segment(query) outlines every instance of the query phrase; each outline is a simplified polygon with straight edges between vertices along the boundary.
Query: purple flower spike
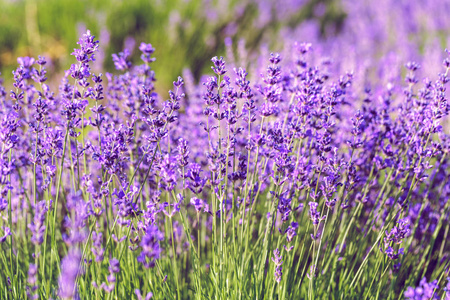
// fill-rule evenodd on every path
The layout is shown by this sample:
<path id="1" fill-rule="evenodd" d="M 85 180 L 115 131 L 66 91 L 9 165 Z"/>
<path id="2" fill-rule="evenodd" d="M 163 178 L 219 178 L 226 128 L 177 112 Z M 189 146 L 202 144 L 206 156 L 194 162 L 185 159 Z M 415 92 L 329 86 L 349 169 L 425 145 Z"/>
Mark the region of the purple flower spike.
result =
<path id="1" fill-rule="evenodd" d="M 210 60 L 213 62 L 214 66 L 211 67 L 214 72 L 215 73 L 220 76 L 225 74 L 226 73 L 225 64 L 223 57 L 217 58 L 219 57 L 214 57 Z"/>
<path id="2" fill-rule="evenodd" d="M 45 223 L 45 219 L 48 208 L 45 200 L 41 200 L 43 201 L 38 202 L 35 208 L 35 213 L 34 218 L 32 223 L 28 225 L 28 227 L 33 234 L 31 240 L 35 245 L 39 245 L 43 243 L 44 239 L 44 235 L 46 228 Z"/>
<path id="3" fill-rule="evenodd" d="M 292 222 L 290 226 L 286 229 L 285 234 L 286 232 L 286 239 L 289 244 L 297 234 L 296 231 L 296 230 L 298 227 L 298 223 L 294 222 Z"/>
<path id="4" fill-rule="evenodd" d="M 274 273 L 275 279 L 279 284 L 281 282 L 282 274 L 282 265 L 283 263 L 281 254 L 280 256 L 280 251 L 277 249 L 276 249 L 272 252 L 274 253 L 274 257 L 272 257 L 272 260 L 275 264 L 275 269 Z"/>
<path id="5" fill-rule="evenodd" d="M 36 265 L 34 264 L 30 264 L 29 267 L 28 272 L 28 276 L 27 281 L 29 285 L 28 289 L 27 290 L 27 295 L 29 299 L 37 299 L 40 297 L 39 296 L 36 292 L 38 288 L 37 283 L 37 275 L 38 269 Z"/>
<path id="6" fill-rule="evenodd" d="M 155 263 L 155 260 L 160 258 L 162 250 L 160 246 L 160 241 L 164 240 L 164 233 L 160 232 L 157 226 L 153 225 L 149 225 L 146 230 L 145 234 L 142 238 L 140 245 L 143 248 L 140 254 L 137 258 L 138 262 L 142 263 L 146 268 L 154 267 Z"/>
<path id="7" fill-rule="evenodd" d="M 200 213 L 202 209 L 204 206 L 204 201 L 196 197 L 192 197 L 194 198 L 191 198 L 190 202 L 193 206 L 194 204 L 195 210 L 196 208 L 197 213 Z"/>
<path id="8" fill-rule="evenodd" d="M 62 261 L 61 266 L 61 273 L 59 279 L 59 296 L 63 299 L 70 299 L 74 298 L 77 293 L 77 290 L 75 284 L 77 276 L 78 277 L 80 261 L 81 261 L 81 253 L 77 250 L 71 249 L 68 254 Z"/>
<path id="9" fill-rule="evenodd" d="M 317 211 L 318 203 L 316 202 L 309 202 L 310 210 L 309 215 L 310 213 L 310 217 L 314 225 L 318 225 L 320 222 L 326 218 L 326 215 L 325 215 L 321 217 L 320 213 Z"/>
<path id="10" fill-rule="evenodd" d="M 153 45 L 149 44 L 141 43 L 139 47 L 139 49 L 142 53 L 141 58 L 145 63 L 150 63 L 156 60 L 155 59 L 150 56 L 154 53 L 155 49 L 151 46 Z"/>
<path id="11" fill-rule="evenodd" d="M 130 60 L 129 59 L 130 53 L 128 49 L 124 49 L 124 51 L 117 54 L 112 54 L 112 58 L 115 66 L 117 70 L 124 71 L 125 71 L 131 68 L 132 64 Z"/>
<path id="12" fill-rule="evenodd" d="M 429 283 L 428 283 L 425 277 L 424 277 L 416 288 L 410 287 L 408 287 L 404 294 L 406 300 L 420 300 L 439 299 L 439 297 L 435 291 L 439 289 L 439 287 L 437 283 L 439 281 L 435 280 L 431 282 Z"/>
<path id="13" fill-rule="evenodd" d="M 84 34 L 82 38 L 80 38 L 78 43 L 76 44 L 80 45 L 80 49 L 74 49 L 74 52 L 72 53 L 80 63 L 88 63 L 91 61 L 95 61 L 94 54 L 98 49 L 98 45 L 99 41 L 95 41 L 95 36 L 91 35 L 91 31 L 87 30 L 86 34 Z"/>
<path id="14" fill-rule="evenodd" d="M 17 59 L 17 63 L 24 68 L 29 68 L 35 63 L 35 59 L 31 57 L 20 57 Z"/>

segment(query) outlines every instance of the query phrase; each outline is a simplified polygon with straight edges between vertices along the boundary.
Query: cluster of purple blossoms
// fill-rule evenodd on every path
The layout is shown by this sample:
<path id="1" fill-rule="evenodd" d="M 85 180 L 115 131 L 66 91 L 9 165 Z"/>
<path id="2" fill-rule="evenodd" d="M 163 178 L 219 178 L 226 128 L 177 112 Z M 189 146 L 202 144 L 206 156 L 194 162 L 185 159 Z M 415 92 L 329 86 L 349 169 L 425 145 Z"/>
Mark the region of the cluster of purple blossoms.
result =
<path id="1" fill-rule="evenodd" d="M 163 233 L 159 231 L 158 227 L 154 225 L 149 225 L 145 230 L 145 234 L 142 238 L 139 246 L 143 249 L 137 258 L 137 260 L 141 263 L 147 268 L 155 266 L 155 260 L 159 259 L 161 255 L 162 249 L 160 243 L 164 238 Z"/>
<path id="2" fill-rule="evenodd" d="M 200 85 L 189 71 L 175 80 L 167 98 L 159 94 L 152 66 L 155 50 L 151 44 L 140 44 L 141 64 L 135 66 L 129 48 L 112 56 L 117 73 L 95 74 L 90 70 L 100 43 L 88 31 L 80 40 L 73 54 L 78 63 L 70 66 L 56 92 L 47 84 L 46 59 L 18 58 L 19 67 L 14 71 L 14 89 L 8 96 L 0 90 L 0 211 L 1 217 L 0 244 L 5 265 L 6 298 L 15 298 L 13 287 L 27 286 L 27 297 L 82 298 L 80 290 L 96 297 L 178 298 L 205 297 L 239 298 L 248 285 L 248 298 L 325 297 L 328 292 L 319 285 L 325 281 L 343 297 L 350 286 L 355 294 L 368 295 L 357 285 L 366 274 L 379 275 L 379 257 L 388 262 L 381 281 L 363 279 L 378 285 L 379 297 L 388 297 L 383 284 L 395 281 L 398 286 L 390 290 L 396 297 L 408 282 L 417 282 L 421 272 L 415 270 L 418 258 L 428 277 L 448 268 L 449 252 L 448 244 L 450 145 L 446 89 L 450 67 L 449 57 L 435 78 L 421 73 L 429 66 L 411 62 L 395 71 L 388 67 L 397 59 L 385 57 L 384 69 L 368 69 L 359 65 L 351 72 L 341 44 L 328 40 L 313 47 L 308 43 L 288 43 L 278 54 L 262 50 L 261 58 L 253 61 L 216 57 L 212 58 L 212 76 L 198 78 Z M 408 287 L 403 296 L 411 299 L 436 298 L 449 291 L 437 291 L 437 281 L 427 283 L 424 278 L 416 288 Z M 28 274 L 11 277 L 16 267 L 12 262 L 28 267 Z M 327 56 L 327 45 L 342 55 L 342 60 Z M 308 268 L 309 286 L 302 284 Z M 383 255 L 372 253 L 379 247 Z"/>
<path id="3" fill-rule="evenodd" d="M 401 219 L 397 221 L 397 225 L 392 228 L 390 232 L 386 231 L 386 234 L 384 238 L 384 249 L 380 250 L 383 251 L 390 259 L 394 260 L 398 259 L 400 254 L 404 256 L 404 248 L 394 249 L 394 247 L 398 247 L 395 245 L 400 245 L 410 232 L 410 224 L 405 220 Z"/>
<path id="4" fill-rule="evenodd" d="M 309 202 L 310 209 L 309 212 L 310 218 L 312 222 L 314 225 L 318 225 L 320 222 L 326 218 L 326 216 L 321 216 L 320 212 L 317 211 L 318 203 L 314 202 Z"/>
<path id="5" fill-rule="evenodd" d="M 439 299 L 438 294 L 437 296 L 437 291 L 439 288 L 437 279 L 431 282 L 427 282 L 427 281 L 426 277 L 422 278 L 419 284 L 420 285 L 415 288 L 411 287 L 408 287 L 404 294 L 406 300 L 412 300 Z"/>
<path id="6" fill-rule="evenodd" d="M 299 226 L 300 225 L 296 222 L 292 222 L 284 232 L 285 236 L 286 234 L 286 241 L 289 245 L 290 244 L 294 241 L 293 240 L 297 234 L 297 230 Z M 294 247 L 293 245 L 289 247 L 288 248 L 285 244 L 283 247 L 287 252 L 291 251 Z M 280 233 L 284 233 L 281 230 L 282 229 L 279 229 Z"/>
<path id="7" fill-rule="evenodd" d="M 33 222 L 28 225 L 28 227 L 31 231 L 33 234 L 31 240 L 35 245 L 39 245 L 43 243 L 44 239 L 44 235 L 46 230 L 45 220 L 46 222 L 46 213 L 48 212 L 49 208 L 47 205 L 45 200 L 42 200 L 36 204 L 35 211 L 35 213 Z M 50 205 L 51 207 L 51 202 Z"/>
<path id="8" fill-rule="evenodd" d="M 272 257 L 272 261 L 274 262 L 275 266 L 274 276 L 276 281 L 279 283 L 281 282 L 282 276 L 282 263 L 283 265 L 282 257 L 279 250 L 277 249 L 276 249 L 273 251 L 274 257 Z"/>
<path id="9" fill-rule="evenodd" d="M 77 289 L 76 280 L 78 275 L 80 271 L 79 267 L 81 260 L 81 253 L 75 249 L 70 252 L 67 255 L 61 262 L 61 273 L 59 279 L 59 296 L 63 299 L 73 299 L 77 294 Z"/>

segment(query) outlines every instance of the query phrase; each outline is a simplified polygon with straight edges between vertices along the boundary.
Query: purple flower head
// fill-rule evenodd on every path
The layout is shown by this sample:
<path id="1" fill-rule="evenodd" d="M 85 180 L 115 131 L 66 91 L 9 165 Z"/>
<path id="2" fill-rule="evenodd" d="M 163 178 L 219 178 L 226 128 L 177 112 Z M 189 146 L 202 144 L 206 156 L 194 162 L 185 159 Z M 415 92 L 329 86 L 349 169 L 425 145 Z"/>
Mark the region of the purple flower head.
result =
<path id="1" fill-rule="evenodd" d="M 44 66 L 47 62 L 46 58 L 41 56 L 38 56 L 37 64 L 42 65 L 40 66 Z"/>
<path id="2" fill-rule="evenodd" d="M 283 222 L 284 222 L 288 221 L 290 212 L 291 212 L 291 198 L 288 198 L 287 199 L 286 194 L 281 194 L 280 196 L 279 194 L 278 209 L 279 213 L 281 214 L 281 218 Z"/>
<path id="3" fill-rule="evenodd" d="M 214 66 L 211 67 L 214 72 L 215 73 L 220 76 L 225 74 L 226 72 L 225 66 L 225 62 L 223 57 L 218 58 L 217 55 L 210 60 L 213 62 Z"/>
<path id="4" fill-rule="evenodd" d="M 285 245 L 283 245 L 283 248 L 288 252 L 289 252 L 295 247 L 293 246 L 288 247 Z"/>
<path id="5" fill-rule="evenodd" d="M 272 257 L 272 261 L 278 266 L 282 264 L 283 263 L 282 258 L 282 257 L 279 250 L 277 249 L 276 249 L 273 251 L 274 257 Z"/>
<path id="6" fill-rule="evenodd" d="M 77 276 L 79 275 L 79 267 L 81 259 L 81 254 L 78 250 L 72 249 L 62 261 L 61 266 L 61 272 L 58 283 L 59 283 L 59 296 L 63 299 L 70 299 L 74 298 L 77 292 L 75 291 L 77 290 L 75 285 Z"/>
<path id="7" fill-rule="evenodd" d="M 389 233 L 386 230 L 386 235 L 384 239 L 384 243 L 387 245 L 391 243 L 396 244 L 401 244 L 404 238 L 410 233 L 410 228 L 409 230 L 410 225 L 408 221 L 405 219 L 399 219 L 397 225 L 398 226 L 393 227 Z"/>
<path id="8" fill-rule="evenodd" d="M 395 260 L 398 259 L 400 255 L 404 255 L 404 248 L 401 248 L 397 251 L 395 251 L 393 247 L 388 246 L 384 252 L 391 260 Z"/>
<path id="9" fill-rule="evenodd" d="M 174 81 L 173 84 L 175 88 L 179 88 L 183 86 L 184 85 L 184 81 L 182 77 L 180 76 L 178 76 L 177 81 Z"/>
<path id="10" fill-rule="evenodd" d="M 80 65 L 76 64 L 72 64 L 69 70 L 69 73 L 71 77 L 79 81 L 79 84 L 83 86 L 84 87 L 88 86 L 90 84 L 85 80 L 90 77 L 91 73 L 91 70 L 88 63 L 83 63 Z M 71 103 L 71 104 L 76 106 L 76 103 Z M 77 107 L 72 108 L 76 110 Z"/>
<path id="11" fill-rule="evenodd" d="M 36 278 L 37 272 L 37 268 L 35 264 L 31 264 L 29 265 L 28 274 L 28 280 L 27 280 L 30 285 L 33 286 L 35 285 L 37 281 L 37 276 Z"/>
<path id="12" fill-rule="evenodd" d="M 273 64 L 277 64 L 281 62 L 281 57 L 279 53 L 272 53 L 271 52 L 269 61 Z"/>
<path id="13" fill-rule="evenodd" d="M 200 165 L 196 163 L 190 163 L 189 167 L 185 176 L 188 179 L 187 186 L 194 194 L 199 194 L 202 192 L 205 185 L 208 179 L 202 175 L 203 170 L 202 170 Z"/>
<path id="14" fill-rule="evenodd" d="M 188 164 L 189 153 L 189 148 L 185 139 L 181 138 L 178 140 L 177 153 L 178 151 L 177 159 L 178 165 L 183 168 L 184 167 Z"/>
<path id="15" fill-rule="evenodd" d="M 335 205 L 337 200 L 335 198 L 331 200 L 326 200 L 325 203 L 328 208 L 332 209 Z"/>
<path id="16" fill-rule="evenodd" d="M 162 250 L 160 243 L 164 238 L 164 233 L 160 232 L 157 226 L 153 225 L 149 225 L 146 229 L 145 234 L 142 238 L 140 245 L 142 250 L 137 258 L 138 262 L 142 263 L 146 268 L 153 267 L 155 264 L 155 260 L 160 258 Z"/>
<path id="17" fill-rule="evenodd" d="M 280 283 L 282 278 L 282 266 L 280 265 L 281 266 L 276 266 L 275 269 L 274 273 L 275 279 L 278 283 Z"/>
<path id="18" fill-rule="evenodd" d="M 275 279 L 278 283 L 281 281 L 282 273 L 282 263 L 283 265 L 282 257 L 278 248 L 273 251 L 274 257 L 271 258 L 272 260 L 275 264 L 275 269 L 274 273 Z"/>
<path id="19" fill-rule="evenodd" d="M 76 44 L 80 45 L 80 49 L 74 49 L 74 52 L 72 53 L 76 58 L 78 62 L 83 63 L 88 63 L 91 61 L 95 61 L 94 54 L 98 49 L 98 45 L 99 41 L 95 41 L 95 36 L 91 35 L 91 33 L 88 29 L 86 33 L 80 38 L 78 43 Z"/>
<path id="20" fill-rule="evenodd" d="M 33 221 L 28 226 L 28 227 L 33 234 L 31 240 L 35 245 L 39 245 L 43 243 L 44 239 L 44 235 L 46 227 L 45 224 L 45 220 L 46 214 L 48 210 L 48 207 L 45 200 L 41 200 L 43 201 L 38 202 L 35 207 L 35 213 Z"/>
<path id="21" fill-rule="evenodd" d="M 431 282 L 429 284 L 424 276 L 420 282 L 418 287 L 414 288 L 412 287 L 408 287 L 404 294 L 406 300 L 419 300 L 440 299 L 435 291 L 439 288 L 437 279 Z"/>
<path id="22" fill-rule="evenodd" d="M 321 217 L 320 213 L 317 211 L 318 203 L 316 202 L 309 202 L 310 209 L 309 214 L 312 221 L 314 225 L 318 225 L 320 222 L 326 218 L 326 215 L 325 215 Z"/>
<path id="23" fill-rule="evenodd" d="M 298 227 L 299 226 L 297 222 L 292 222 L 285 231 L 286 237 L 287 242 L 290 243 L 297 234 L 296 230 Z"/>
<path id="24" fill-rule="evenodd" d="M 47 73 L 46 69 L 44 66 L 47 62 L 44 57 L 38 56 L 38 59 L 37 64 L 39 64 L 39 70 L 35 68 L 32 68 L 33 62 L 34 64 L 34 59 L 26 58 L 29 60 L 28 61 L 24 61 L 25 58 L 20 58 L 19 57 L 18 61 L 21 66 L 29 73 L 34 81 L 38 83 L 42 83 L 46 81 L 47 79 L 46 75 Z M 44 93 L 45 93 L 47 99 L 49 99 L 53 98 L 52 93 L 50 93 L 47 89 L 46 85 L 42 85 Z M 19 61 L 19 59 L 23 60 Z"/>
<path id="25" fill-rule="evenodd" d="M 109 269 L 110 273 L 119 273 L 120 271 L 120 263 L 118 259 L 114 258 L 113 258 L 110 260 L 110 264 Z"/>
<path id="26" fill-rule="evenodd" d="M 124 241 L 127 237 L 126 235 L 125 235 L 119 239 L 115 234 L 113 234 L 111 235 L 113 240 L 117 243 L 120 243 Z"/>
<path id="27" fill-rule="evenodd" d="M 103 290 L 108 293 L 110 293 L 114 290 L 115 284 L 115 279 L 114 275 L 111 275 L 111 274 L 107 276 L 108 281 L 110 282 L 112 283 L 108 284 L 105 282 L 103 282 L 99 287 L 95 281 L 92 282 L 92 285 L 97 289 Z M 113 280 L 111 281 L 108 280 Z"/>
<path id="28" fill-rule="evenodd" d="M 204 202 L 203 200 L 196 197 L 192 197 L 194 198 L 191 198 L 190 202 L 193 206 L 194 204 L 195 210 L 196 208 L 197 213 L 201 213 L 200 212 L 204 206 Z"/>
<path id="29" fill-rule="evenodd" d="M 112 54 L 112 59 L 114 63 L 116 69 L 120 71 L 125 71 L 131 68 L 132 64 L 130 60 L 129 59 L 130 53 L 128 49 L 124 49 L 124 51 L 117 54 Z"/>
<path id="30" fill-rule="evenodd" d="M 295 47 L 299 53 L 303 55 L 309 52 L 312 48 L 312 44 L 310 43 L 306 43 L 302 42 L 302 43 L 295 42 L 294 48 Z"/>
<path id="31" fill-rule="evenodd" d="M 35 59 L 31 57 L 20 57 L 18 58 L 17 59 L 17 63 L 24 68 L 31 68 L 34 63 L 35 63 Z"/>
<path id="32" fill-rule="evenodd" d="M 118 207 L 120 216 L 125 217 L 131 217 L 133 218 L 139 216 L 142 212 L 137 203 L 133 200 L 138 191 L 137 187 L 133 186 L 127 194 L 126 191 L 127 187 L 125 186 L 119 190 L 115 189 L 112 195 L 115 196 L 114 204 Z"/>
<path id="33" fill-rule="evenodd" d="M 36 265 L 34 264 L 30 264 L 29 267 L 28 272 L 28 276 L 27 281 L 29 285 L 29 287 L 27 289 L 27 295 L 29 299 L 38 299 L 39 295 L 36 292 L 38 288 L 37 283 L 37 275 L 38 269 Z"/>
<path id="34" fill-rule="evenodd" d="M 53 177 L 51 178 L 55 177 L 57 169 L 55 165 L 51 165 L 51 164 L 46 166 L 46 169 L 48 176 Z"/>
<path id="35" fill-rule="evenodd" d="M 145 63 L 150 63 L 156 60 L 155 59 L 150 56 L 154 53 L 155 49 L 151 46 L 153 45 L 149 44 L 141 43 L 139 47 L 139 49 L 142 53 L 141 58 Z"/>
<path id="36" fill-rule="evenodd" d="M 64 225 L 67 230 L 63 235 L 63 241 L 68 245 L 74 245 L 74 246 L 83 241 L 87 238 L 86 226 L 87 220 L 89 216 L 89 209 L 88 211 L 89 204 L 83 201 L 80 195 L 82 193 L 76 194 L 76 192 L 74 196 L 68 197 L 68 201 L 71 197 L 72 198 L 67 204 L 70 213 L 66 215 L 63 221 Z"/>
<path id="37" fill-rule="evenodd" d="M 177 183 L 177 181 L 176 160 L 171 157 L 167 153 L 163 158 L 160 163 L 160 175 L 161 179 L 160 184 L 161 188 L 162 188 L 168 191 L 172 191 L 175 187 Z"/>
<path id="38" fill-rule="evenodd" d="M 404 248 L 399 248 L 398 250 L 394 250 L 399 247 L 397 245 L 402 244 L 403 240 L 410 232 L 409 227 L 409 222 L 404 219 L 399 219 L 397 225 L 388 232 L 386 230 L 386 235 L 384 239 L 384 252 L 383 249 L 379 249 L 386 254 L 390 259 L 394 260 L 398 259 L 400 255 L 404 255 Z"/>
<path id="39" fill-rule="evenodd" d="M 411 71 L 415 71 L 419 69 L 420 69 L 420 65 L 418 63 L 414 62 L 410 62 L 412 61 L 408 62 L 407 62 L 405 66 L 406 68 L 407 69 Z"/>
<path id="40" fill-rule="evenodd" d="M 34 69 L 32 69 L 33 64 L 35 63 L 35 59 L 31 57 L 20 57 L 17 59 L 17 63 L 21 66 L 20 67 L 23 73 L 22 74 L 23 79 L 30 79 Z"/>
<path id="41" fill-rule="evenodd" d="M 93 286 L 98 289 L 102 289 L 108 293 L 111 293 L 114 289 L 116 281 L 116 276 L 115 274 L 120 272 L 120 262 L 116 258 L 112 258 L 111 260 L 110 258 L 110 265 L 108 269 L 109 271 L 109 275 L 105 278 L 107 278 L 107 282 L 102 282 L 100 286 L 98 286 L 96 282 L 92 282 Z"/>
<path id="42" fill-rule="evenodd" d="M 8 206 L 8 202 L 6 198 L 0 197 L 0 212 L 5 210 Z"/>

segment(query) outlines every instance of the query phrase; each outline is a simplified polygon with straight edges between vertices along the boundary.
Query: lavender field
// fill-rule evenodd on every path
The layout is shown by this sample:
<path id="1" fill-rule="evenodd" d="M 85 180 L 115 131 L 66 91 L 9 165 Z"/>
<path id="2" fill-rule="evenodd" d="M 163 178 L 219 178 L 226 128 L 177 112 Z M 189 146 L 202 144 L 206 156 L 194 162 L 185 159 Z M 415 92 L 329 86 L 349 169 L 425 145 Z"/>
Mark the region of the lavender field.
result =
<path id="1" fill-rule="evenodd" d="M 234 20 L 235 30 L 226 31 L 223 51 L 217 48 L 216 57 L 202 57 L 206 71 L 191 64 L 174 76 L 171 68 L 153 70 L 159 61 L 179 60 L 173 52 L 156 48 L 151 40 L 136 43 L 135 51 L 126 47 L 109 59 L 116 69 L 110 72 L 97 62 L 104 53 L 98 31 L 84 30 L 74 49 L 66 54 L 71 68 L 59 73 L 50 59 L 43 56 L 19 56 L 13 74 L 2 74 L 0 89 L 0 263 L 0 299 L 396 299 L 450 299 L 450 128 L 447 92 L 450 76 L 450 1 L 294 1 L 249 0 L 244 2 L 254 9 L 251 24 L 241 25 L 243 18 Z M 240 4 L 234 1 L 215 2 L 199 0 L 212 27 L 232 12 L 239 12 Z M 261 40 L 249 47 L 241 26 L 250 26 L 261 32 Z M 290 22 L 308 6 L 313 16 L 295 24 Z M 161 91 L 169 82 L 159 83 L 161 78 L 172 76 L 170 91 Z M 225 3 L 230 11 L 219 9 Z M 209 47 L 199 42 L 197 47 Z"/>

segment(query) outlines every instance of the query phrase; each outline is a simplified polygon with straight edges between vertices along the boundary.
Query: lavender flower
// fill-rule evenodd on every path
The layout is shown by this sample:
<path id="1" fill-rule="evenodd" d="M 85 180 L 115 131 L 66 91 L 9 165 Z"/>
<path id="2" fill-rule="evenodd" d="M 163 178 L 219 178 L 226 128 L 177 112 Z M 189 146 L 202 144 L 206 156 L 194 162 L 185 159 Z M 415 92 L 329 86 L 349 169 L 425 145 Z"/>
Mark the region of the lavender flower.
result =
<path id="1" fill-rule="evenodd" d="M 159 230 L 157 226 L 153 225 L 149 225 L 145 230 L 145 234 L 142 238 L 140 245 L 142 249 L 141 253 L 137 258 L 138 262 L 142 263 L 146 268 L 153 267 L 155 264 L 155 260 L 160 258 L 162 250 L 160 245 L 160 241 L 164 240 L 164 236 Z"/>
<path id="2" fill-rule="evenodd" d="M 189 151 L 189 147 L 187 146 L 187 142 L 185 139 L 181 138 L 178 140 L 177 153 L 178 151 L 177 159 L 178 165 L 183 168 L 188 165 Z"/>
<path id="3" fill-rule="evenodd" d="M 409 300 L 416 300 L 435 299 L 439 299 L 439 298 L 435 291 L 440 287 L 437 284 L 437 280 L 432 281 L 429 284 L 424 276 L 420 282 L 418 287 L 414 288 L 412 287 L 408 287 L 404 294 L 405 298 Z"/>
<path id="4" fill-rule="evenodd" d="M 325 219 L 326 217 L 325 215 L 321 217 L 320 213 L 317 211 L 318 203 L 316 202 L 309 202 L 310 210 L 309 212 L 310 218 L 312 221 L 314 225 L 318 225 L 320 222 L 321 221 Z"/>
<path id="5" fill-rule="evenodd" d="M 43 243 L 44 239 L 44 235 L 46 228 L 45 224 L 45 220 L 46 214 L 48 210 L 48 207 L 45 200 L 42 200 L 36 204 L 35 211 L 34 219 L 33 222 L 28 225 L 28 227 L 31 231 L 33 234 L 31 240 L 35 245 L 39 245 Z M 51 206 L 51 201 L 50 204 Z"/>
<path id="6" fill-rule="evenodd" d="M 72 249 L 62 261 L 61 266 L 61 273 L 59 279 L 59 291 L 58 295 L 63 299 L 70 299 L 74 298 L 77 294 L 77 288 L 75 285 L 76 279 L 79 274 L 79 267 L 81 259 L 81 254 L 77 249 Z"/>
<path id="7" fill-rule="evenodd" d="M 450 150 L 448 90 L 450 63 L 449 54 L 439 50 L 443 41 L 430 42 L 437 36 L 444 36 L 450 24 L 443 16 L 450 8 L 437 0 L 421 5 L 414 1 L 352 2 L 345 0 L 331 10 L 347 15 L 334 27 L 327 4 L 305 5 L 312 15 L 300 27 L 294 26 L 295 16 L 303 15 L 299 1 L 283 0 L 275 5 L 273 0 L 223 1 L 200 0 L 183 2 L 172 16 L 172 28 L 199 29 L 182 10 L 195 6 L 195 19 L 209 16 L 205 28 L 220 27 L 214 36 L 198 34 L 197 38 L 205 38 L 214 51 L 216 36 L 226 35 L 227 60 L 214 56 L 210 73 L 202 76 L 201 60 L 196 69 L 184 71 L 186 81 L 176 76 L 168 96 L 155 92 L 166 83 L 167 73 L 157 89 L 155 73 L 151 67 L 155 50 L 151 44 L 141 43 L 141 64 L 132 64 L 133 37 L 127 38 L 125 51 L 113 55 L 113 61 L 120 74 L 93 74 L 90 67 L 100 46 L 88 30 L 73 53 L 77 62 L 62 76 L 58 91 L 47 81 L 46 58 L 19 57 L 10 93 L 0 84 L 0 198 L 2 261 L 8 276 L 0 284 L 0 298 L 45 296 L 72 299 L 90 296 L 119 298 L 134 292 L 139 300 L 145 297 L 133 284 L 140 284 L 147 300 L 158 290 L 168 297 L 181 298 L 196 294 L 213 299 L 224 282 L 229 296 L 245 293 L 254 298 L 283 298 L 328 297 L 326 283 L 348 278 L 353 265 L 358 270 L 345 286 L 336 285 L 333 293 L 341 299 L 350 287 L 355 298 L 368 297 L 376 290 L 379 298 L 404 297 L 414 299 L 448 297 L 448 286 L 439 292 L 436 281 L 422 280 L 418 287 L 409 287 L 404 295 L 399 294 L 406 282 L 415 282 L 416 272 L 408 272 L 419 257 L 426 275 L 441 279 L 449 257 L 448 230 Z M 267 254 L 274 264 L 274 284 L 283 282 L 283 270 L 305 270 L 311 284 L 301 286 L 302 276 L 286 276 L 287 284 L 272 288 L 266 280 Z M 240 38 L 242 22 L 250 22 L 258 16 L 253 50 L 245 50 L 242 38 L 234 54 L 233 41 Z M 256 44 L 259 40 L 278 45 L 279 54 Z M 276 44 L 267 33 L 277 21 L 290 26 L 275 26 Z M 371 291 L 352 287 L 372 281 Z M 309 202 L 309 223 L 305 221 L 304 204 Z M 313 241 L 305 241 L 312 223 Z M 295 42 L 299 38 L 313 41 L 314 45 Z M 236 291 L 236 281 L 243 281 L 243 291 Z M 373 254 L 375 240 L 382 255 Z M 156 14 L 161 13 L 156 4 L 149 4 Z M 383 276 L 382 280 L 372 280 L 371 274 Z M 386 290 L 386 282 L 399 285 Z M 49 279 L 38 285 L 41 274 Z M 283 247 L 290 256 L 283 261 Z M 351 257 L 352 265 L 340 262 Z M 228 265 L 229 255 L 237 267 Z M 327 216 L 317 210 L 327 208 Z M 11 276 L 15 272 L 29 276 Z M 173 38 L 178 29 L 168 33 Z"/>
<path id="8" fill-rule="evenodd" d="M 275 280 L 279 283 L 281 282 L 282 276 L 282 265 L 283 263 L 281 254 L 280 256 L 280 251 L 277 249 L 276 249 L 272 252 L 274 253 L 274 257 L 272 257 L 272 260 L 275 264 L 275 273 L 274 271 Z"/>
<path id="9" fill-rule="evenodd" d="M 112 58 L 115 66 L 117 70 L 124 71 L 125 71 L 131 68 L 132 64 L 129 60 L 130 53 L 128 49 L 124 49 L 124 51 L 117 54 L 112 54 Z"/>
<path id="10" fill-rule="evenodd" d="M 95 36 L 91 35 L 91 31 L 87 30 L 86 34 L 84 34 L 82 38 L 79 39 L 78 45 L 80 45 L 80 49 L 74 49 L 74 52 L 72 53 L 80 63 L 88 63 L 91 61 L 95 61 L 94 54 L 98 49 L 98 47 L 99 41 L 95 41 Z"/>
<path id="11" fill-rule="evenodd" d="M 198 198 L 194 197 L 192 198 L 191 198 L 190 202 L 193 206 L 194 204 L 195 210 L 196 208 L 197 213 L 200 213 L 202 209 L 204 206 L 204 201 Z"/>
<path id="12" fill-rule="evenodd" d="M 398 258 L 400 254 L 404 255 L 404 248 L 399 248 L 396 252 L 392 246 L 401 244 L 404 238 L 408 235 L 410 231 L 409 229 L 409 225 L 407 221 L 400 218 L 396 226 L 390 230 L 389 234 L 386 230 L 386 235 L 384 239 L 384 245 L 385 249 L 384 251 L 389 258 L 394 260 Z"/>
<path id="13" fill-rule="evenodd" d="M 36 265 L 32 264 L 29 265 L 28 273 L 28 277 L 27 281 L 29 285 L 28 289 L 27 290 L 27 296 L 31 299 L 38 299 L 39 297 L 39 295 L 35 293 L 38 288 L 37 283 L 37 274 L 38 270 Z"/>
<path id="14" fill-rule="evenodd" d="M 225 64 L 223 57 L 217 58 L 218 57 L 213 57 L 211 60 L 215 66 L 211 67 L 214 72 L 215 73 L 220 76 L 225 74 L 226 73 Z"/>
<path id="15" fill-rule="evenodd" d="M 142 53 L 141 58 L 145 63 L 150 63 L 156 60 L 154 59 L 156 58 L 151 58 L 151 56 L 154 52 L 155 50 L 152 46 L 151 44 L 140 43 L 139 49 Z"/>
<path id="16" fill-rule="evenodd" d="M 285 232 L 286 234 L 286 239 L 289 244 L 297 234 L 296 231 L 296 230 L 298 227 L 299 226 L 298 223 L 294 222 L 292 222 L 288 228 L 287 228 Z"/>

